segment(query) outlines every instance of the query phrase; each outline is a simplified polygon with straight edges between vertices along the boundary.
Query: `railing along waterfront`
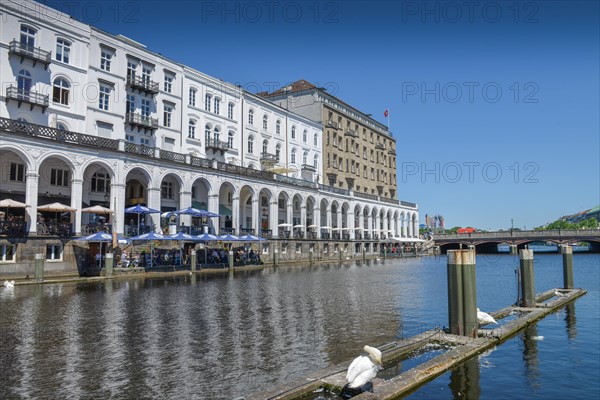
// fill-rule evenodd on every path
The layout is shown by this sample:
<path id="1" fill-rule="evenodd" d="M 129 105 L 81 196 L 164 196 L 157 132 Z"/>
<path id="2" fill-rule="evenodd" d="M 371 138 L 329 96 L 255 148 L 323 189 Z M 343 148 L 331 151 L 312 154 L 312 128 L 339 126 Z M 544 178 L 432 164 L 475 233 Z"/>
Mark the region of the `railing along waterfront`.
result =
<path id="1" fill-rule="evenodd" d="M 357 192 L 350 192 L 349 190 L 276 174 L 268 171 L 254 169 L 169 151 L 129 142 L 122 140 L 112 139 L 63 130 L 16 120 L 0 117 L 0 130 L 15 134 L 96 148 L 129 153 L 150 158 L 159 158 L 166 161 L 188 164 L 192 166 L 222 171 L 234 174 L 271 181 L 275 180 L 292 185 L 314 189 L 342 195 L 397 204 L 407 207 L 416 208 L 416 203 L 382 198 L 373 195 Z"/>

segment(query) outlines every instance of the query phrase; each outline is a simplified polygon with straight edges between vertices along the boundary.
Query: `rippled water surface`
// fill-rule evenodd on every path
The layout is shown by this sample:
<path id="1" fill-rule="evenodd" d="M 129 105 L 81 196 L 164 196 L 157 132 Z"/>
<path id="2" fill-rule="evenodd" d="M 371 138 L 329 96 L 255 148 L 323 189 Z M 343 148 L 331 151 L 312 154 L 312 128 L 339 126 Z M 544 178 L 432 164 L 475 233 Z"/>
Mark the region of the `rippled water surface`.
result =
<path id="1" fill-rule="evenodd" d="M 447 323 L 445 258 L 423 258 L 312 267 L 291 267 L 219 276 L 115 280 L 95 283 L 73 283 L 17 287 L 13 290 L 0 288 L 0 398 L 141 398 L 229 399 L 262 391 L 355 356 L 365 344 L 380 345 L 397 338 L 409 336 Z M 438 378 L 408 397 L 425 398 L 596 398 L 600 397 L 599 282 L 600 255 L 578 254 L 574 257 L 576 285 L 590 292 L 569 307 L 540 321 L 536 326 L 501 345 L 496 350 Z M 514 271 L 519 259 L 509 255 L 482 255 L 477 257 L 478 304 L 483 310 L 491 311 L 514 303 L 516 294 Z M 562 285 L 562 258 L 554 253 L 536 255 L 536 288 L 537 292 Z M 545 336 L 543 341 L 531 339 L 536 336 Z"/>

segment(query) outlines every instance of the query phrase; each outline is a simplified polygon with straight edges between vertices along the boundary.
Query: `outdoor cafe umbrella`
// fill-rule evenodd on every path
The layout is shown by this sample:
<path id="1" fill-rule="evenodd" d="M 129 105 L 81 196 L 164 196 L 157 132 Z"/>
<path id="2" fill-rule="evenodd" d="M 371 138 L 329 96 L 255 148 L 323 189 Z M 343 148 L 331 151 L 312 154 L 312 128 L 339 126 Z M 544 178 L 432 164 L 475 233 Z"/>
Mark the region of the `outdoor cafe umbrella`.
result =
<path id="1" fill-rule="evenodd" d="M 292 227 L 292 224 L 288 223 L 281 223 L 277 226 L 280 227 Z"/>
<path id="2" fill-rule="evenodd" d="M 105 214 L 110 214 L 114 211 L 113 210 L 99 205 L 95 205 L 90 207 L 84 208 L 80 211 L 83 213 Z"/>
<path id="3" fill-rule="evenodd" d="M 154 248 L 153 241 L 170 241 L 175 240 L 170 236 L 166 236 L 158 233 L 150 232 L 128 239 L 133 242 L 136 241 L 151 241 L 151 261 L 150 266 L 152 269 L 153 263 L 153 258 L 154 260 L 153 253 Z"/>
<path id="4" fill-rule="evenodd" d="M 70 206 L 68 206 L 58 202 L 54 202 L 56 203 L 52 203 L 40 206 L 37 207 L 38 211 L 52 212 L 56 212 L 58 218 L 58 215 L 67 212 L 71 213 L 75 211 L 76 211 L 76 209 Z"/>
<path id="5" fill-rule="evenodd" d="M 195 236 L 196 237 L 198 241 L 204 242 L 217 241 L 219 240 L 217 236 L 207 233 L 203 233 L 203 234 Z M 207 264 L 207 248 L 206 247 L 204 251 L 205 259 L 205 263 L 203 264 Z"/>
<path id="6" fill-rule="evenodd" d="M 0 208 L 6 208 L 6 216 L 8 216 L 8 208 L 25 208 L 27 204 L 10 199 L 5 199 L 0 201 Z"/>
<path id="7" fill-rule="evenodd" d="M 82 237 L 74 239 L 75 241 L 100 242 L 100 254 L 102 254 L 102 243 L 112 242 L 113 238 L 112 234 L 104 233 L 106 232 L 98 232 Z M 123 244 L 127 244 L 128 240 L 120 235 L 117 235 L 117 239 L 118 243 Z"/>
<path id="8" fill-rule="evenodd" d="M 249 234 L 247 234 L 239 237 L 240 241 L 250 242 L 255 241 L 266 241 L 266 239 L 256 236 Z"/>
<path id="9" fill-rule="evenodd" d="M 193 236 L 183 232 L 179 232 L 177 233 L 169 236 L 175 241 L 181 242 L 181 246 L 179 248 L 180 256 L 180 260 L 183 261 L 183 253 L 182 255 L 183 242 L 197 242 L 200 240 L 196 237 L 198 236 Z"/>
<path id="10" fill-rule="evenodd" d="M 138 204 L 138 205 L 127 208 L 124 211 L 125 214 L 136 214 L 138 215 L 137 220 L 137 232 L 139 235 L 140 215 L 159 213 L 161 212 L 159 211 L 148 207 L 142 206 Z"/>

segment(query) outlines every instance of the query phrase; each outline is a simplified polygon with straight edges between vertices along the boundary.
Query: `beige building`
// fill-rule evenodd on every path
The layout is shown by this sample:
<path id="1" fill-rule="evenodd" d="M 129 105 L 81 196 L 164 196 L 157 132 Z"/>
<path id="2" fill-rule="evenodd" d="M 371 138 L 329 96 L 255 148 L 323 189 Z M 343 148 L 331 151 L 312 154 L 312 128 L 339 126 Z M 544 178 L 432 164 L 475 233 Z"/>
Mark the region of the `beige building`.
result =
<path id="1" fill-rule="evenodd" d="M 388 199 L 397 199 L 396 158 L 396 142 L 387 127 L 360 111 L 311 83 L 304 80 L 300 80 L 271 93 L 261 93 L 260 95 L 281 106 L 321 124 L 323 128 L 323 161 L 320 182 L 338 188 L 351 190 L 355 193 L 366 197 L 377 196 Z"/>

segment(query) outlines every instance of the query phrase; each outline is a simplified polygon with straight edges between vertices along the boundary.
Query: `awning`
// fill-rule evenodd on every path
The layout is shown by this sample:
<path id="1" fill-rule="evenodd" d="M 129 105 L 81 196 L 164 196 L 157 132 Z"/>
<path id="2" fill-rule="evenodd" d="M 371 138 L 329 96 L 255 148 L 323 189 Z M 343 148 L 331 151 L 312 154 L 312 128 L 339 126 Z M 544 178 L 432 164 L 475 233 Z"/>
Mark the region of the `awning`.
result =
<path id="1" fill-rule="evenodd" d="M 395 241 L 399 242 L 414 243 L 418 243 L 425 242 L 425 240 L 417 238 L 402 238 L 392 237 L 389 239 Z"/>

